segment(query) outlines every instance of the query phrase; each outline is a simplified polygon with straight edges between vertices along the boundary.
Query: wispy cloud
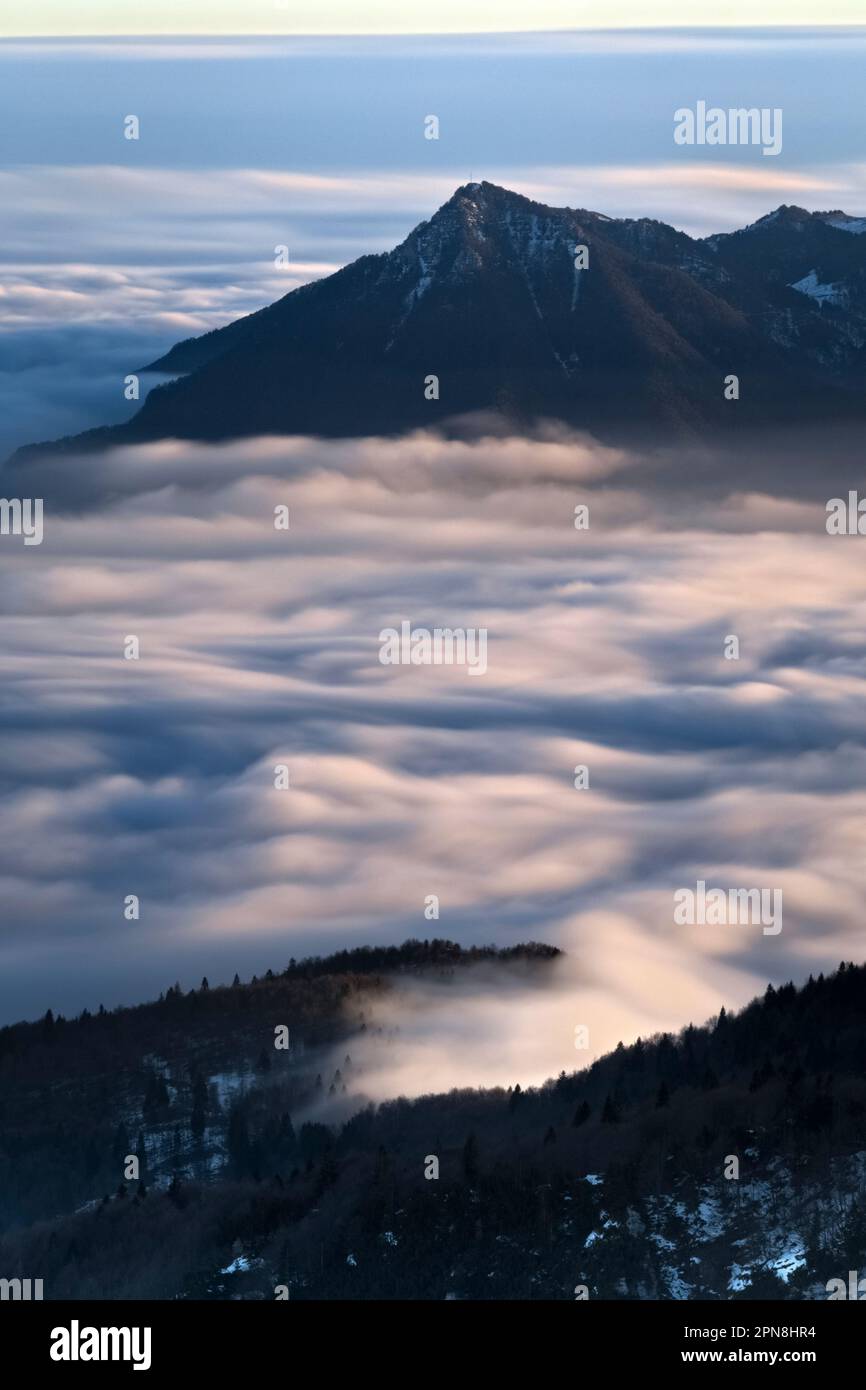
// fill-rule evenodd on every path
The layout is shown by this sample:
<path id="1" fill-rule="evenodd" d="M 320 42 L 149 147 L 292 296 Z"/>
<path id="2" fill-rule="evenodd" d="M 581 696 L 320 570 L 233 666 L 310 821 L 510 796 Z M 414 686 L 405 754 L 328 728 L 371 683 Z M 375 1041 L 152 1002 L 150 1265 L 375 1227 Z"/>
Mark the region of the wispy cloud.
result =
<path id="1" fill-rule="evenodd" d="M 0 327 L 52 323 L 114 321 L 181 336 L 204 331 L 254 309 L 360 255 L 389 249 L 449 197 L 463 176 L 457 169 L 429 176 L 383 171 L 315 176 L 303 171 L 132 169 L 117 166 L 35 167 L 0 172 L 0 197 L 8 208 L 8 229 L 0 261 Z M 490 169 L 484 175 L 541 202 L 587 208 L 614 216 L 656 215 L 698 235 L 731 229 L 764 214 L 780 199 L 861 210 L 866 204 L 866 168 L 860 164 L 813 171 L 769 170 L 701 161 L 684 164 Z M 700 193 L 700 213 L 683 217 L 679 211 Z M 69 262 L 70 244 L 90 258 L 84 264 Z M 288 246 L 288 265 L 275 266 L 277 246 Z"/>

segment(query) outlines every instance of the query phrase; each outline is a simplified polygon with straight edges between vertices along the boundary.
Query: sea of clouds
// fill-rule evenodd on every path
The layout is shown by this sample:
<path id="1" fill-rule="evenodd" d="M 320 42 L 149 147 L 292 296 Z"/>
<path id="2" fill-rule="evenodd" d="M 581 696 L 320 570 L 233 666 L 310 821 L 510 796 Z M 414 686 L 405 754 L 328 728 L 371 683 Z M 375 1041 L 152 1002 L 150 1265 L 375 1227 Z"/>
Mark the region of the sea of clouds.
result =
<path id="1" fill-rule="evenodd" d="M 743 480 L 694 486 L 707 459 L 670 457 L 661 482 L 649 461 L 553 432 L 545 439 L 264 439 L 211 447 L 173 441 L 7 470 L 3 495 L 45 496 L 44 544 L 0 539 L 0 644 L 3 672 L 0 832 L 0 1020 L 145 999 L 179 978 L 185 987 L 283 967 L 290 956 L 438 934 L 467 943 L 547 940 L 567 950 L 569 962 L 542 1012 L 533 991 L 506 1000 L 479 994 L 474 1059 L 436 1017 L 426 1049 L 435 1085 L 475 1077 L 495 1080 L 506 1031 L 520 1039 L 526 1074 L 497 1079 L 531 1081 L 588 1059 L 573 1050 L 574 1026 L 588 1026 L 593 1056 L 617 1043 L 743 1003 L 767 986 L 862 957 L 866 829 L 864 722 L 866 595 L 861 537 L 828 537 L 822 496 L 753 490 Z M 471 678 L 461 666 L 382 666 L 378 633 L 407 619 L 414 625 L 487 628 L 487 674 Z M 714 886 L 781 888 L 785 929 L 771 938 L 756 925 L 676 926 L 673 893 L 702 879 Z M 124 920 L 126 895 L 140 896 L 140 920 Z M 274 767 L 289 765 L 290 789 L 274 789 Z M 275 530 L 274 508 L 289 506 L 290 530 Z M 724 660 L 727 635 L 739 636 L 740 660 Z M 140 660 L 123 660 L 127 636 L 139 637 Z M 574 788 L 575 765 L 589 767 L 590 788 Z M 576 505 L 589 506 L 589 529 L 574 529 Z M 439 896 L 439 921 L 424 919 L 427 896 Z"/>

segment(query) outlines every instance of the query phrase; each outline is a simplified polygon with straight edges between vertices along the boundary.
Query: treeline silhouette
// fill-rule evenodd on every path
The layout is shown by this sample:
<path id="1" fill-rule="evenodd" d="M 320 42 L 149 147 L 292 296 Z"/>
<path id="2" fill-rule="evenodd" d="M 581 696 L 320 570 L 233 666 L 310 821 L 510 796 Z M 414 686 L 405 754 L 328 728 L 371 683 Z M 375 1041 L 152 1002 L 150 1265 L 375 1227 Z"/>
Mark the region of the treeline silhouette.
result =
<path id="1" fill-rule="evenodd" d="M 182 989 L 179 983 L 169 986 L 158 1000 L 133 1007 L 85 1011 L 69 1020 L 49 1009 L 41 1020 L 0 1028 L 0 1228 L 74 1210 L 97 1192 L 115 1189 L 121 1172 L 118 1160 L 119 1134 L 144 1134 L 176 1149 L 194 1121 L 200 1136 L 207 1125 L 228 1125 L 226 1099 L 214 1094 L 209 1079 L 221 1073 L 250 1073 L 247 1089 L 268 1074 L 270 1102 L 294 1110 L 317 1101 L 318 1054 L 366 1029 L 366 1011 L 408 974 L 447 983 L 455 971 L 484 964 L 507 969 L 545 967 L 561 954 L 556 948 L 532 942 L 502 949 L 491 946 L 463 947 L 449 940 L 408 940 L 400 946 L 368 947 L 290 962 L 286 968 L 243 983 L 236 974 L 232 985 Z M 289 1029 L 291 1053 L 274 1051 L 274 1030 L 278 1027 Z"/>
<path id="2" fill-rule="evenodd" d="M 143 1166 L 142 1181 L 114 1183 L 90 1210 L 9 1232 L 0 1244 L 2 1272 L 45 1279 L 46 1297 L 272 1297 L 279 1284 L 294 1298 L 570 1298 L 581 1262 L 594 1261 L 595 1294 L 626 1297 L 638 1273 L 648 1296 L 663 1287 L 659 1246 L 635 1230 L 630 1214 L 719 1177 L 727 1155 L 738 1154 L 745 1170 L 763 1174 L 790 1185 L 836 1183 L 837 1163 L 866 1148 L 866 967 L 843 963 L 833 975 L 772 988 L 735 1015 L 724 1010 L 708 1023 L 619 1046 L 584 1070 L 560 1075 L 538 1088 L 471 1089 L 365 1106 L 339 1124 L 300 1119 L 288 1099 L 293 1085 L 308 1085 L 263 1069 L 248 1091 L 230 1100 L 214 1124 L 205 1072 L 198 1073 L 199 1120 L 194 1122 L 196 1081 L 173 1091 L 156 1080 L 138 1113 L 164 1116 L 162 1132 L 179 1131 L 175 1160 L 164 1157 L 171 1179 L 160 1190 Z M 852 1268 L 866 1255 L 866 1226 L 851 1192 L 840 1192 L 834 1229 L 810 1234 L 810 1265 L 783 1284 L 774 1276 L 758 1277 L 743 1296 L 802 1297 L 809 1281 Z M 331 979 L 353 991 L 369 974 L 329 976 L 288 977 L 308 991 Z M 332 1076 L 316 1077 L 316 1092 L 352 1083 L 351 1049 Z M 586 1240 L 600 1221 L 601 1207 L 611 1235 L 586 1253 Z M 116 1155 L 132 1135 L 113 1135 Z M 242 1253 L 239 1273 L 222 1273 Z"/>

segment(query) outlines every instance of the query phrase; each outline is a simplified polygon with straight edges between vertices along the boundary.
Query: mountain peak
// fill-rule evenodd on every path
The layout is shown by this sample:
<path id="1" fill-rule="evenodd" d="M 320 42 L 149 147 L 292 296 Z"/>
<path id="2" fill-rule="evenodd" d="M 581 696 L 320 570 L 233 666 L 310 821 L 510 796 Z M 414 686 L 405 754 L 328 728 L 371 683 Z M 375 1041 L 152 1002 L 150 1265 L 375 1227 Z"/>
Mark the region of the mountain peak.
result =
<path id="1" fill-rule="evenodd" d="M 523 195 L 485 180 L 479 181 L 471 181 L 459 186 L 455 191 L 449 201 L 453 201 L 463 199 L 478 202 L 484 201 L 490 194 L 518 199 Z"/>
<path id="2" fill-rule="evenodd" d="M 480 213 L 487 213 L 499 207 L 529 204 L 530 201 L 520 194 L 485 180 L 478 182 L 474 181 L 460 185 L 438 211 L 431 220 L 435 221 L 440 214 L 455 210 L 471 216 Z"/>
<path id="3" fill-rule="evenodd" d="M 779 223 L 795 224 L 808 222 L 812 220 L 813 214 L 799 206 L 783 204 L 755 221 L 743 230 L 747 231 L 762 230 Z"/>
<path id="4" fill-rule="evenodd" d="M 783 204 L 737 232 L 720 234 L 706 239 L 713 244 L 746 233 L 761 232 L 773 229 L 791 230 L 798 233 L 823 225 L 847 232 L 860 233 L 866 230 L 866 219 L 849 215 L 840 209 L 811 212 L 797 205 Z"/>
<path id="5" fill-rule="evenodd" d="M 866 220 L 782 204 L 746 229 L 699 240 L 654 219 L 613 218 L 574 207 L 554 207 L 488 181 L 469 180 L 391 252 L 365 257 L 221 329 L 183 342 L 145 369 L 181 377 L 152 389 L 137 414 L 125 424 L 58 443 L 62 453 L 163 437 L 223 439 L 263 434 L 389 434 L 494 412 L 521 428 L 537 419 L 564 421 L 606 438 L 729 427 L 733 413 L 720 404 L 719 363 L 740 360 L 750 365 L 754 389 L 736 417 L 789 420 L 794 400 L 803 419 L 821 418 L 838 404 L 857 415 L 863 408 L 861 348 L 866 336 L 866 236 L 837 234 L 866 232 Z M 842 286 L 846 293 L 829 315 L 816 307 L 810 285 Z M 431 377 L 441 381 L 441 396 L 426 396 L 424 382 Z"/>
<path id="6" fill-rule="evenodd" d="M 477 200 L 482 196 L 485 187 L 494 187 L 494 185 L 487 185 L 485 181 L 473 181 L 459 186 L 455 191 L 451 198 L 467 198 Z"/>

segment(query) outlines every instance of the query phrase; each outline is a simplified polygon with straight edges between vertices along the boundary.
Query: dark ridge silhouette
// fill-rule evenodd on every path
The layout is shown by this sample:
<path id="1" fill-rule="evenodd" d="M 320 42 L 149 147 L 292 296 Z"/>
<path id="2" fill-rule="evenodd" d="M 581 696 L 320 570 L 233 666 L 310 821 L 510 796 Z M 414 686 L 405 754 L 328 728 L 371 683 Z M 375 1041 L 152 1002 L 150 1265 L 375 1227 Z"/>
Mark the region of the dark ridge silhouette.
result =
<path id="1" fill-rule="evenodd" d="M 97 429 L 54 443 L 28 446 L 13 457 L 19 462 L 48 450 L 75 453 L 169 437 L 211 442 L 267 434 L 358 435 L 398 433 L 415 428 L 466 429 L 474 418 L 526 433 L 553 419 L 613 441 L 700 437 L 737 438 L 745 429 L 782 423 L 863 420 L 866 408 L 866 222 L 838 211 L 813 213 L 784 205 L 741 232 L 696 239 L 652 219 L 613 219 L 591 211 L 549 207 L 490 183 L 467 183 L 390 253 L 367 256 L 221 329 L 182 342 L 142 370 L 177 374 L 177 379 L 152 389 L 137 414 L 122 426 Z M 740 377 L 740 399 L 726 400 L 723 384 L 730 373 Z M 427 399 L 428 377 L 438 377 L 439 399 Z M 579 247 L 585 247 L 589 267 L 577 269 Z"/>
<path id="2" fill-rule="evenodd" d="M 833 975 L 768 989 L 742 1011 L 617 1048 L 582 1071 L 564 1072 L 541 1087 L 470 1090 L 364 1105 L 361 1052 L 369 1036 L 366 1008 L 384 988 L 397 1000 L 407 970 L 431 970 L 447 990 L 451 963 L 471 955 L 441 941 L 400 947 L 392 970 L 324 973 L 325 962 L 304 962 L 254 984 L 170 992 L 158 1004 L 5 1029 L 0 1063 L 2 1263 L 8 1277 L 39 1268 L 49 1298 L 271 1298 L 281 1284 L 296 1298 L 573 1298 L 576 1284 L 603 1298 L 822 1298 L 824 1282 L 861 1265 L 866 1251 L 861 1195 L 866 1161 L 866 967 L 843 963 Z M 531 947 L 476 955 L 494 973 L 532 966 L 541 1017 L 553 951 Z M 278 1015 L 307 1043 L 298 1056 L 263 1048 L 262 1040 Z M 117 1181 L 130 1154 L 141 1158 L 139 1178 Z M 245 1079 L 229 1093 L 221 1072 L 229 1065 Z M 381 1046 L 399 1050 L 399 1032 Z"/>

